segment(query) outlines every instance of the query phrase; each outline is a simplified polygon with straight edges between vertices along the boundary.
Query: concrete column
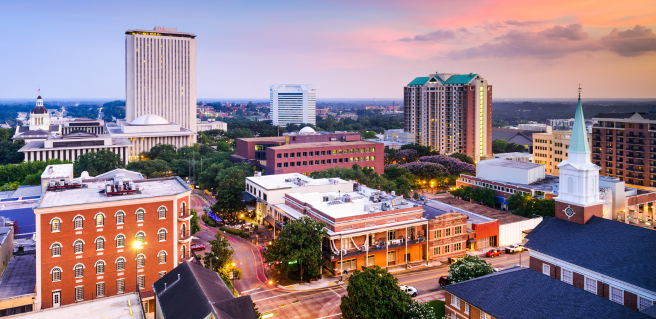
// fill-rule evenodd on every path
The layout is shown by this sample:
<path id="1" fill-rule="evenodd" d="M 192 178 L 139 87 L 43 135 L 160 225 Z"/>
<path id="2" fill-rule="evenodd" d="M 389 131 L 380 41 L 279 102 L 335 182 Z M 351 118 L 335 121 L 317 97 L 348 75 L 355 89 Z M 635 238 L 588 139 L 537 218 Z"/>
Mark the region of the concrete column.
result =
<path id="1" fill-rule="evenodd" d="M 24 152 L 24 160 L 25 162 L 29 162 L 29 158 L 28 153 L 30 152 Z"/>
<path id="2" fill-rule="evenodd" d="M 405 254 L 404 256 L 406 268 L 406 270 L 408 266 L 407 253 L 407 242 L 409 238 L 408 233 L 408 228 L 406 225 L 405 240 Z"/>

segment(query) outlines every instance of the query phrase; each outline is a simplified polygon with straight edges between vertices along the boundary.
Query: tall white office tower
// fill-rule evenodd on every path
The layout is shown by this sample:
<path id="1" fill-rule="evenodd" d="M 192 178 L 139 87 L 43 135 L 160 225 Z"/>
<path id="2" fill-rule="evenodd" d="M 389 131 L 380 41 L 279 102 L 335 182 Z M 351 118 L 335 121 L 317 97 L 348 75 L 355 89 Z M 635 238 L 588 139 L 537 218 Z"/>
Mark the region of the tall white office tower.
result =
<path id="1" fill-rule="evenodd" d="M 296 124 L 316 124 L 316 89 L 314 84 L 275 84 L 270 86 L 270 117 L 273 121 L 273 125 L 277 125 L 284 126 L 291 123 Z"/>
<path id="2" fill-rule="evenodd" d="M 177 32 L 177 28 L 171 28 L 155 27 L 154 30 L 126 30 L 126 121 L 129 123 L 140 116 L 150 114 L 158 115 L 196 133 L 196 35 L 189 33 Z"/>

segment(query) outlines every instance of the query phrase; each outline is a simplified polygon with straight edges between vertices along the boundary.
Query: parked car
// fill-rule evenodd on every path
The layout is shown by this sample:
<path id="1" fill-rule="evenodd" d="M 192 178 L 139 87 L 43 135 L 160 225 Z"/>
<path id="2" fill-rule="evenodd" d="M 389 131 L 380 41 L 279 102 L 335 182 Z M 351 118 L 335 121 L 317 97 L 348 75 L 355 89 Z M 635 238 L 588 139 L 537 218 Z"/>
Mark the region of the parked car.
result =
<path id="1" fill-rule="evenodd" d="M 404 285 L 400 286 L 400 288 L 403 292 L 404 292 L 408 294 L 412 297 L 416 297 L 417 295 L 417 289 L 413 287 Z"/>
<path id="2" fill-rule="evenodd" d="M 490 249 L 486 254 L 487 257 L 495 257 L 499 256 L 503 254 L 503 251 L 501 251 L 497 249 Z"/>
<path id="3" fill-rule="evenodd" d="M 459 260 L 460 259 L 465 257 L 467 255 L 462 255 L 458 256 L 450 257 L 448 259 L 448 263 L 451 264 L 452 264 Z"/>
<path id="4" fill-rule="evenodd" d="M 426 196 L 420 196 L 419 199 L 423 201 L 427 200 L 426 199 Z"/>
<path id="5" fill-rule="evenodd" d="M 505 250 L 506 253 L 515 253 L 522 252 L 524 249 L 524 247 L 519 245 L 512 245 L 508 247 Z"/>
<path id="6" fill-rule="evenodd" d="M 200 250 L 204 250 L 206 246 L 198 244 L 193 244 L 191 247 L 191 248 L 193 251 Z"/>
<path id="7" fill-rule="evenodd" d="M 445 286 L 450 284 L 450 282 L 448 278 L 448 276 L 441 276 L 438 282 L 440 286 Z"/>

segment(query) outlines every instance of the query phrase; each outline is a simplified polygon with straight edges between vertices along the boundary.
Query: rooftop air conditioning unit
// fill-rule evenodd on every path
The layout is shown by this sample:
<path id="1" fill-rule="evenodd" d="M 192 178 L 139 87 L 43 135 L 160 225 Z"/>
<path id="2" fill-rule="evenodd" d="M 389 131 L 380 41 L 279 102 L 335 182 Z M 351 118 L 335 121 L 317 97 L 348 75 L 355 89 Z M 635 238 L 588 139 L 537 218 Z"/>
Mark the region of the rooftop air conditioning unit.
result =
<path id="1" fill-rule="evenodd" d="M 323 202 L 328 202 L 329 201 L 329 197 L 327 196 L 323 196 Z"/>

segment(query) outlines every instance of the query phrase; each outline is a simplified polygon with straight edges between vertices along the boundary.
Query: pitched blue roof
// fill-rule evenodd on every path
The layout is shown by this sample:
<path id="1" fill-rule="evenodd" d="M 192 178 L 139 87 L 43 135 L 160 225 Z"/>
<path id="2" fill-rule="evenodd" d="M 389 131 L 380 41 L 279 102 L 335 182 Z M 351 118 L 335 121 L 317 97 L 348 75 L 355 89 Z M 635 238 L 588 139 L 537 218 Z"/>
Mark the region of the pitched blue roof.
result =
<path id="1" fill-rule="evenodd" d="M 551 217 L 544 217 L 543 221 L 539 224 L 526 236 L 527 242 L 526 247 L 544 254 L 642 288 L 656 292 L 656 276 L 645 276 L 645 274 L 653 274 L 656 267 L 656 231 L 645 228 L 598 217 L 593 217 L 585 224 L 579 224 Z"/>
<path id="2" fill-rule="evenodd" d="M 471 74 L 467 74 L 453 75 L 446 80 L 447 81 L 443 81 L 444 84 L 467 84 L 471 82 L 478 74 L 469 73 Z"/>
<path id="3" fill-rule="evenodd" d="M 574 123 L 571 136 L 570 144 L 568 152 L 571 153 L 590 153 L 590 148 L 588 144 L 587 137 L 587 133 L 585 125 L 585 121 L 582 110 L 581 101 L 579 96 L 575 117 Z"/>
<path id="4" fill-rule="evenodd" d="M 617 319 L 628 318 L 647 319 L 651 317 L 546 275 L 531 269 L 517 266 L 503 271 L 443 287 L 443 289 L 495 318 L 511 319 L 574 318 L 584 319 L 611 318 Z M 451 304 L 449 299 L 446 304 Z"/>
<path id="5" fill-rule="evenodd" d="M 430 77 L 418 77 L 416 78 L 408 84 L 408 86 L 413 85 L 423 85 L 428 81 Z"/>

